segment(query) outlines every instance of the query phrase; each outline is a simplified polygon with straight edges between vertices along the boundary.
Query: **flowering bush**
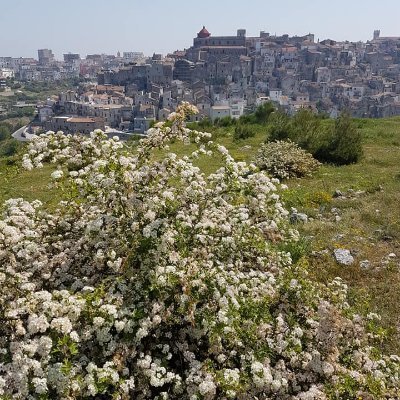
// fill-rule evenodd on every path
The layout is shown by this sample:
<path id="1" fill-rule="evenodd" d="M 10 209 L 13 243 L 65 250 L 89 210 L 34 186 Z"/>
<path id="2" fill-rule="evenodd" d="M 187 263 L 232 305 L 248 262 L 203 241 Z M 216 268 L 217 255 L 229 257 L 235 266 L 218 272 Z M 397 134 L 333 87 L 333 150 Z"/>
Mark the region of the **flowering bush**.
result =
<path id="1" fill-rule="evenodd" d="M 308 153 L 292 141 L 288 140 L 289 141 L 279 141 L 266 143 L 261 146 L 257 155 L 256 162 L 260 169 L 264 170 L 274 177 L 284 179 L 308 176 L 318 169 L 321 164 Z"/>
<path id="2" fill-rule="evenodd" d="M 172 126 L 157 124 L 132 154 L 115 138 L 110 140 L 101 132 L 96 131 L 89 137 L 73 136 L 50 132 L 32 141 L 23 162 L 26 168 L 40 167 L 46 161 L 58 166 L 51 178 L 65 192 L 65 199 L 53 213 L 44 210 L 38 201 L 30 203 L 18 198 L 5 203 L 0 228 L 0 398 L 5 399 L 273 399 L 353 399 L 366 396 L 399 398 L 399 357 L 382 357 L 374 347 L 373 314 L 366 320 L 352 313 L 346 301 L 346 286 L 338 279 L 322 290 L 307 278 L 306 265 L 292 265 L 290 255 L 280 250 L 284 244 L 297 239 L 297 232 L 288 228 L 286 211 L 279 200 L 277 183 L 251 165 L 235 162 L 224 148 L 209 141 L 209 134 L 186 130 L 184 123 L 187 114 L 196 110 L 184 103 L 170 118 Z M 224 167 L 206 177 L 192 162 L 201 154 L 212 156 L 216 152 L 222 155 Z M 198 149 L 189 156 L 182 157 L 153 151 L 167 146 L 170 139 L 197 143 Z"/>

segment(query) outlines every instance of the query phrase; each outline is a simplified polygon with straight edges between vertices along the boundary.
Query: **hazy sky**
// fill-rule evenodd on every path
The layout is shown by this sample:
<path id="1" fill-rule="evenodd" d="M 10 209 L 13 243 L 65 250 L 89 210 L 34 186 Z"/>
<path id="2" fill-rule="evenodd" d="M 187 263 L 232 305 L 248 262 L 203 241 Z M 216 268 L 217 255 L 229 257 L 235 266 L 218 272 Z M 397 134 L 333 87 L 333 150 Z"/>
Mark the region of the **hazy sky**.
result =
<path id="1" fill-rule="evenodd" d="M 246 28 L 248 36 L 257 35 L 261 29 L 274 34 L 294 34 L 303 35 L 310 32 L 315 34 L 315 38 L 358 41 L 372 39 L 373 29 L 380 29 L 384 36 L 400 36 L 400 0 L 332 0 L 328 1 L 314 0 L 200 0 L 196 1 L 168 0 L 0 0 L 0 56 L 10 56 L 37 57 L 37 48 L 51 48 L 58 59 L 63 53 L 77 52 L 84 56 L 95 53 L 107 53 L 114 54 L 118 51 L 142 51 L 146 54 L 157 52 L 165 53 L 191 46 L 193 38 L 204 24 L 213 35 L 235 35 L 237 28 Z"/>

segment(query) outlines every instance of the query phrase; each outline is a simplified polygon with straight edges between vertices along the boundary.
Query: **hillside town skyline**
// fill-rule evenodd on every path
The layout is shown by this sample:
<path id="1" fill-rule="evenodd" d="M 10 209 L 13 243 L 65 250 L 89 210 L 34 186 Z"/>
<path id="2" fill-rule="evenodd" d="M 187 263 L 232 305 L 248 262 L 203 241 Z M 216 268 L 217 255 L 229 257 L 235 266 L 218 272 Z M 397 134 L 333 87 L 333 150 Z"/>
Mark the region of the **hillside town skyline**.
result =
<path id="1" fill-rule="evenodd" d="M 240 28 L 229 35 L 215 37 L 204 24 L 194 36 L 192 46 L 166 54 L 154 53 L 148 56 L 138 51 L 119 51 L 115 54 L 89 54 L 83 59 L 79 53 L 64 53 L 62 61 L 57 60 L 51 49 L 39 49 L 37 58 L 0 57 L 0 90 L 10 91 L 11 82 L 54 82 L 75 80 L 78 85 L 34 104 L 20 102 L 13 107 L 36 107 L 36 117 L 28 129 L 37 130 L 90 131 L 97 128 L 114 131 L 145 133 L 155 121 L 162 121 L 184 101 L 194 104 L 200 110 L 194 121 L 205 119 L 238 118 L 253 111 L 262 104 L 272 102 L 276 107 L 292 116 L 303 108 L 335 119 L 344 110 L 355 117 L 364 118 L 368 117 L 379 118 L 400 115 L 400 37 L 382 36 L 380 30 L 375 30 L 367 42 L 336 41 L 332 39 L 318 40 L 312 32 L 302 36 L 277 35 L 261 30 L 257 36 L 248 36 L 246 29 Z"/>
<path id="2" fill-rule="evenodd" d="M 317 40 L 332 39 L 338 41 L 368 41 L 374 29 L 382 29 L 382 33 L 387 36 L 397 35 L 400 4 L 394 0 L 386 0 L 383 7 L 379 7 L 373 0 L 353 1 L 337 0 L 334 6 L 324 6 L 315 0 L 301 3 L 295 0 L 288 0 L 284 2 L 266 2 L 262 0 L 252 0 L 245 5 L 237 0 L 222 0 L 218 2 L 210 0 L 202 0 L 201 5 L 189 12 L 190 2 L 186 4 L 180 0 L 145 2 L 137 0 L 116 0 L 111 6 L 108 0 L 95 0 L 60 2 L 41 0 L 37 7 L 32 7 L 30 0 L 20 0 L 6 4 L 0 16 L 0 52 L 2 56 L 21 57 L 36 57 L 36 49 L 51 48 L 58 59 L 62 59 L 62 54 L 70 51 L 81 55 L 101 53 L 114 54 L 118 51 L 139 51 L 149 55 L 153 52 L 166 54 L 189 46 L 188 39 L 199 26 L 205 25 L 216 36 L 225 35 L 242 27 L 247 29 L 248 36 L 257 36 L 260 29 L 279 36 L 286 33 L 291 36 L 313 32 Z"/>
<path id="3" fill-rule="evenodd" d="M 0 43 L 0 58 L 29 59 L 34 59 L 38 61 L 41 57 L 39 53 L 43 54 L 42 50 L 47 51 L 51 51 L 51 57 L 53 61 L 65 61 L 65 56 L 69 54 L 79 54 L 80 58 L 84 59 L 93 55 L 113 56 L 125 58 L 124 53 L 129 60 L 130 54 L 139 54 L 145 57 L 150 57 L 154 54 L 160 54 L 165 55 L 170 54 L 176 51 L 186 50 L 191 48 L 190 37 L 184 39 L 185 45 L 180 47 L 177 44 L 168 46 L 168 50 L 162 51 L 155 48 L 142 49 L 141 40 L 134 39 L 135 44 L 126 46 L 115 45 L 109 51 L 99 49 L 88 49 L 85 51 L 80 51 L 72 46 L 59 48 L 56 50 L 51 46 L 39 46 L 31 45 L 25 55 L 18 53 L 14 55 L 2 49 Z M 367 43 L 374 39 L 373 32 L 379 31 L 381 36 L 386 37 L 400 37 L 400 32 L 394 32 L 394 36 L 390 34 L 379 26 L 372 26 L 369 33 L 365 39 L 358 39 L 356 40 L 348 38 L 344 39 L 338 39 L 335 35 L 327 36 L 316 34 L 314 29 L 309 29 L 305 31 L 289 33 L 289 30 L 283 30 L 278 32 L 274 30 L 262 29 L 251 29 L 253 34 L 249 35 L 250 30 L 244 26 L 239 29 L 244 29 L 249 37 L 258 37 L 258 33 L 267 33 L 272 37 L 303 37 L 309 35 L 313 35 L 315 41 L 318 43 L 330 40 L 340 43 Z M 192 29 L 192 34 L 198 27 L 205 27 L 215 36 L 220 37 L 227 36 L 225 31 L 221 31 L 216 25 L 215 29 L 204 21 Z M 237 26 L 234 30 L 238 30 Z"/>

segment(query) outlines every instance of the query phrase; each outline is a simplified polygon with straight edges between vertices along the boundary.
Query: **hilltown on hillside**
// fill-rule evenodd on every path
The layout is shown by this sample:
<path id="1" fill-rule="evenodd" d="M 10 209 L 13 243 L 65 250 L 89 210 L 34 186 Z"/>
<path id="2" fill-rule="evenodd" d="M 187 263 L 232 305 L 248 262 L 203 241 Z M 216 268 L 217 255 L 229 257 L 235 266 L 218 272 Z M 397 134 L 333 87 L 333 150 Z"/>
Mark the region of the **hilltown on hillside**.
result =
<path id="1" fill-rule="evenodd" d="M 381 37 L 380 31 L 375 31 L 372 40 L 365 42 L 337 42 L 333 40 L 316 41 L 313 34 L 302 36 L 274 36 L 262 31 L 258 37 L 247 37 L 245 29 L 238 29 L 236 36 L 212 36 L 204 26 L 194 39 L 191 48 L 164 56 L 156 54 L 146 59 L 142 53 L 130 52 L 115 55 L 89 55 L 83 60 L 79 54 L 64 54 L 64 62 L 56 61 L 51 50 L 45 49 L 38 50 L 38 60 L 27 58 L 0 57 L 0 87 L 7 91 L 7 78 L 15 78 L 21 81 L 54 81 L 79 77 L 96 83 L 82 84 L 78 90 L 66 91 L 38 105 L 37 125 L 42 128 L 54 130 L 89 132 L 96 128 L 133 132 L 145 132 L 155 120 L 164 120 L 174 110 L 181 101 L 187 101 L 197 106 L 200 113 L 194 119 L 207 118 L 213 119 L 229 116 L 236 118 L 270 100 L 291 115 L 302 107 L 334 117 L 342 110 L 347 110 L 355 117 L 386 117 L 400 114 L 400 37 Z"/>

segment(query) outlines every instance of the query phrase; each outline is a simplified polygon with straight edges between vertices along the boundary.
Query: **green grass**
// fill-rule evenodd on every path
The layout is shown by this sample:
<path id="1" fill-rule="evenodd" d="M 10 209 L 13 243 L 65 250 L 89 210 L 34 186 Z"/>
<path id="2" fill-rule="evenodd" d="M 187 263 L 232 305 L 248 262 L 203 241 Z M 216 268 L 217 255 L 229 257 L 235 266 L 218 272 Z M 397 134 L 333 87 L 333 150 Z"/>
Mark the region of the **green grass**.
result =
<path id="1" fill-rule="evenodd" d="M 320 257 L 308 256 L 311 271 L 316 279 L 326 282 L 337 276 L 341 276 L 350 287 L 351 292 L 358 304 L 368 304 L 368 310 L 376 312 L 382 315 L 384 325 L 388 330 L 388 336 L 385 345 L 389 351 L 400 353 L 400 275 L 399 271 L 400 249 L 400 118 L 380 120 L 365 120 L 359 125 L 364 139 L 364 158 L 357 164 L 339 167 L 331 166 L 323 166 L 317 174 L 311 178 L 289 182 L 289 190 L 282 195 L 288 206 L 292 206 L 314 217 L 322 216 L 322 220 L 318 218 L 308 224 L 298 227 L 303 235 L 312 237 L 312 251 L 328 250 L 330 254 Z M 350 267 L 338 266 L 332 256 L 333 249 L 340 247 L 350 249 L 355 255 L 356 263 Z M 331 197 L 336 189 L 346 193 L 349 189 L 365 191 L 363 195 L 353 198 L 335 199 Z M 321 191 L 331 198 L 319 207 L 309 201 Z M 391 252 L 399 256 L 385 267 L 381 261 Z M 362 270 L 358 263 L 363 260 L 369 260 L 373 266 L 369 271 Z M 341 221 L 335 223 L 331 210 L 334 206 L 340 210 Z"/>
<path id="2" fill-rule="evenodd" d="M 297 227 L 304 237 L 310 238 L 309 245 L 305 246 L 311 273 L 318 281 L 327 282 L 339 275 L 349 285 L 352 301 L 359 310 L 377 312 L 382 315 L 383 324 L 388 330 L 388 335 L 383 345 L 390 352 L 400 353 L 400 269 L 398 265 L 400 258 L 400 118 L 378 120 L 355 120 L 363 136 L 364 158 L 357 164 L 339 167 L 325 165 L 311 178 L 287 181 L 289 189 L 281 194 L 287 207 L 294 207 L 314 218 L 311 222 Z M 4 160 L 0 164 L 0 201 L 13 197 L 23 197 L 29 200 L 39 199 L 49 206 L 54 206 L 59 197 L 48 186 L 51 168 L 47 166 L 42 170 L 22 171 L 13 166 L 8 166 Z M 267 128 L 263 126 L 256 126 L 257 134 L 253 137 L 236 143 L 232 138 L 233 127 L 214 129 L 215 141 L 227 147 L 235 159 L 242 161 L 251 161 L 267 134 Z M 333 249 L 343 247 L 351 250 L 355 256 L 356 261 L 352 267 L 338 266 L 332 257 Z M 207 174 L 216 170 L 221 164 L 220 158 L 216 157 L 212 159 L 200 158 L 197 165 Z M 336 189 L 346 193 L 349 189 L 365 191 L 363 195 L 352 198 L 336 199 L 331 197 Z M 170 146 L 170 151 L 180 154 L 189 154 L 195 147 L 175 143 Z M 380 262 L 390 253 L 396 253 L 399 257 L 385 266 Z M 369 260 L 373 267 L 368 270 L 362 270 L 358 263 L 363 260 Z M 336 222 L 331 212 L 333 206 L 340 210 L 341 221 Z M 318 252 L 328 250 L 325 254 L 316 256 L 311 252 Z"/>
<path id="3" fill-rule="evenodd" d="M 29 201 L 39 199 L 47 206 L 54 206 L 59 199 L 59 195 L 50 187 L 50 174 L 53 169 L 52 166 L 46 166 L 42 169 L 35 169 L 31 171 L 24 170 L 17 165 L 8 165 L 6 160 L 0 160 L 0 201 L 1 205 L 5 200 L 12 198 L 23 198 Z"/>

